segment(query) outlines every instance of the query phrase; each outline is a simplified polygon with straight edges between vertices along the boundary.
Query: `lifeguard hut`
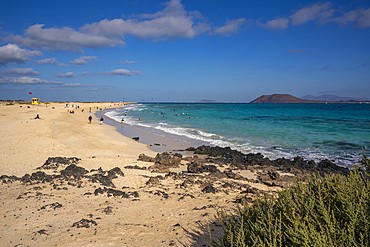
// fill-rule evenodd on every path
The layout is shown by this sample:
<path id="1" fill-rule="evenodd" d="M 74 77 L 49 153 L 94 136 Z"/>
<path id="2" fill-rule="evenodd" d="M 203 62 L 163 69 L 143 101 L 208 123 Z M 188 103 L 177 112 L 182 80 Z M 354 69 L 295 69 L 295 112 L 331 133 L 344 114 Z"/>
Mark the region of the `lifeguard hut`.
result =
<path id="1" fill-rule="evenodd" d="M 38 100 L 40 99 L 38 98 L 32 98 L 32 105 L 38 105 L 39 104 Z"/>

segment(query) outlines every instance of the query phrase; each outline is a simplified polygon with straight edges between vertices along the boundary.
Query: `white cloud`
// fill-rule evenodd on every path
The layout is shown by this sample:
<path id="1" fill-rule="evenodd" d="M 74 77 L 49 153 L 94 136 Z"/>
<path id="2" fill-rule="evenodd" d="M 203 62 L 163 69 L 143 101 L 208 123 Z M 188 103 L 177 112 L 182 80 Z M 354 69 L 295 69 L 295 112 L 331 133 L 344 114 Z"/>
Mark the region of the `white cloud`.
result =
<path id="1" fill-rule="evenodd" d="M 22 36 L 13 34 L 3 38 L 6 41 L 15 43 L 22 46 L 29 47 L 36 49 L 59 50 L 66 50 L 82 52 L 84 48 L 91 48 L 96 49 L 101 48 L 114 47 L 118 45 L 123 45 L 126 43 L 121 40 L 109 37 L 99 36 L 101 35 L 95 35 L 91 33 L 86 33 L 82 31 L 77 31 L 73 29 L 68 27 L 56 28 L 44 28 L 44 24 L 35 24 L 35 25 L 28 27 L 25 32 Z"/>
<path id="2" fill-rule="evenodd" d="M 317 21 L 321 24 L 332 22 L 337 23 L 341 25 L 347 25 L 353 23 L 360 28 L 370 28 L 370 8 L 366 9 L 363 8 L 349 11 L 344 13 L 340 13 L 340 11 L 329 7 L 332 5 L 329 1 L 324 3 L 313 4 L 297 10 L 294 14 L 290 16 L 292 25 L 300 25 L 306 22 L 311 21 Z"/>
<path id="3" fill-rule="evenodd" d="M 23 91 L 26 89 L 22 88 L 2 88 L 2 90 L 7 91 Z"/>
<path id="4" fill-rule="evenodd" d="M 55 57 L 53 58 L 47 58 L 39 60 L 37 60 L 33 61 L 37 64 L 54 64 L 61 67 L 69 67 L 72 65 L 66 65 L 63 63 L 59 63 Z"/>
<path id="5" fill-rule="evenodd" d="M 71 67 L 71 65 L 67 65 L 63 63 L 57 63 L 57 66 L 62 67 Z"/>
<path id="6" fill-rule="evenodd" d="M 164 4 L 168 6 L 163 10 L 159 11 L 153 14 L 143 14 L 139 16 L 142 18 L 148 19 L 157 18 L 163 16 L 182 16 L 187 14 L 188 13 L 184 10 L 184 6 L 181 4 L 181 0 L 172 0 Z"/>
<path id="7" fill-rule="evenodd" d="M 118 63 L 122 64 L 132 64 L 137 62 L 139 61 L 129 61 L 127 60 L 123 62 L 121 61 Z"/>
<path id="8" fill-rule="evenodd" d="M 279 18 L 266 22 L 263 26 L 268 29 L 278 30 L 279 29 L 287 29 L 288 27 L 289 19 L 285 18 Z"/>
<path id="9" fill-rule="evenodd" d="M 90 75 L 90 73 L 91 72 L 87 71 L 85 72 L 84 72 L 78 75 Z"/>
<path id="10" fill-rule="evenodd" d="M 56 58 L 55 57 L 53 58 L 47 58 L 39 60 L 36 60 L 35 63 L 38 64 L 57 64 L 58 62 Z"/>
<path id="11" fill-rule="evenodd" d="M 360 13 L 360 16 L 357 22 L 359 27 L 363 28 L 367 28 L 370 27 L 370 8 L 366 9 L 368 10 L 363 9 Z"/>
<path id="12" fill-rule="evenodd" d="M 13 63 L 18 64 L 24 63 L 30 60 L 30 57 L 35 56 L 41 56 L 43 52 L 37 51 L 32 51 L 20 48 L 18 45 L 14 44 L 7 44 L 7 45 L 0 47 L 0 66 L 5 66 L 9 63 Z"/>
<path id="13" fill-rule="evenodd" d="M 25 76 L 23 77 L 4 77 L 0 78 L 0 84 L 53 84 L 60 85 L 64 84 L 63 82 L 49 81 L 43 79 Z"/>
<path id="14" fill-rule="evenodd" d="M 77 83 L 73 84 L 62 84 L 61 87 L 88 87 L 95 86 L 97 85 L 91 84 L 84 84 Z"/>
<path id="15" fill-rule="evenodd" d="M 35 76 L 40 75 L 40 73 L 36 71 L 33 70 L 33 68 L 12 68 L 3 71 L 2 74 L 11 75 L 18 75 L 31 76 Z"/>
<path id="16" fill-rule="evenodd" d="M 59 73 L 55 76 L 60 77 L 68 78 L 73 77 L 77 77 L 77 75 L 76 75 L 72 72 L 68 72 L 65 74 Z"/>
<path id="17" fill-rule="evenodd" d="M 356 23 L 358 27 L 362 28 L 366 28 L 370 27 L 370 8 L 366 9 L 362 8 L 363 9 L 353 10 L 343 14 L 342 16 L 337 17 L 330 20 L 328 21 L 336 22 L 342 25 L 346 25 L 350 23 Z"/>
<path id="18" fill-rule="evenodd" d="M 220 27 L 215 29 L 214 33 L 217 34 L 219 34 L 223 36 L 230 36 L 230 35 L 239 31 L 243 25 L 244 24 L 246 23 L 246 19 L 244 18 L 238 18 L 240 19 L 232 20 L 227 19 L 224 26 Z"/>
<path id="19" fill-rule="evenodd" d="M 131 71 L 124 69 L 116 69 L 118 70 L 114 70 L 109 72 L 100 73 L 98 74 L 111 75 L 123 75 L 127 76 L 142 75 L 142 73 L 138 71 Z"/>
<path id="20" fill-rule="evenodd" d="M 12 34 L 3 38 L 5 41 L 12 42 L 25 47 L 29 47 L 37 49 L 60 50 L 65 50 L 83 52 L 83 49 L 88 48 L 96 49 L 103 48 L 120 46 L 125 45 L 124 39 L 126 35 L 132 35 L 144 39 L 150 38 L 154 41 L 166 40 L 182 38 L 192 38 L 197 35 L 207 32 L 211 29 L 202 15 L 198 11 L 190 12 L 186 11 L 180 0 L 172 0 L 164 4 L 167 6 L 164 9 L 153 14 L 147 14 L 139 15 L 137 19 L 129 19 L 125 20 L 121 18 L 110 20 L 105 19 L 95 23 L 87 24 L 77 30 L 67 27 L 59 27 L 45 28 L 43 24 L 36 24 L 27 28 L 23 35 L 16 35 Z"/>
<path id="21" fill-rule="evenodd" d="M 127 35 L 132 35 L 144 39 L 152 38 L 154 41 L 167 40 L 181 38 L 192 38 L 198 34 L 205 32 L 206 28 L 199 29 L 194 26 L 194 20 L 189 16 L 162 16 L 154 19 L 139 21 L 134 19 L 126 20 L 121 19 L 105 20 L 82 27 L 82 29 L 95 34 L 109 37 L 123 39 Z"/>
<path id="22" fill-rule="evenodd" d="M 86 48 L 98 49 L 125 45 L 125 38 L 129 35 L 143 39 L 149 39 L 152 41 L 163 41 L 175 39 L 191 39 L 198 35 L 206 33 L 218 34 L 224 36 L 228 36 L 236 33 L 244 27 L 248 21 L 245 17 L 234 20 L 227 20 L 223 26 L 217 27 L 211 27 L 206 18 L 198 11 L 187 11 L 180 0 L 171 0 L 163 4 L 165 8 L 155 13 L 142 14 L 134 16 L 131 18 L 118 18 L 110 20 L 106 19 L 96 22 L 86 24 L 79 28 L 74 29 L 69 27 L 54 27 L 48 28 L 43 24 L 36 24 L 28 27 L 22 35 L 9 34 L 2 39 L 8 42 L 11 42 L 23 47 L 27 47 L 35 49 L 43 49 L 57 51 L 61 50 L 82 52 Z M 321 24 L 332 22 L 343 24 L 353 23 L 360 28 L 366 28 L 370 27 L 370 9 L 364 9 L 354 10 L 339 16 L 339 10 L 331 8 L 332 3 L 328 2 L 320 2 L 315 4 L 311 4 L 295 11 L 289 16 L 276 18 L 264 23 L 254 20 L 248 20 L 252 23 L 263 28 L 274 30 L 280 30 L 288 28 L 290 24 L 295 26 L 303 24 L 309 21 L 316 21 Z M 21 63 L 30 59 L 28 58 L 18 59 L 5 58 L 0 54 L 0 65 L 4 66 L 9 62 Z M 71 61 L 72 64 L 86 64 L 88 60 L 79 59 Z M 59 66 L 65 66 L 67 65 L 54 63 Z M 42 64 L 43 59 L 37 63 Z"/>
<path id="23" fill-rule="evenodd" d="M 74 84 L 68 84 L 63 82 L 53 81 L 48 81 L 43 79 L 32 77 L 25 76 L 23 77 L 0 77 L 0 85 L 3 84 L 23 84 L 21 85 L 30 84 L 28 85 L 35 84 L 54 85 L 58 87 L 92 87 L 97 85 L 91 84 L 82 84 L 78 83 Z M 54 89 L 57 90 L 59 89 Z"/>
<path id="24" fill-rule="evenodd" d="M 289 18 L 285 17 L 277 18 L 273 20 L 269 21 L 264 24 L 258 20 L 255 22 L 257 26 L 263 27 L 269 29 L 285 29 L 289 28 L 289 23 L 295 26 L 303 24 L 310 21 L 315 21 L 322 25 L 331 22 L 335 22 L 341 25 L 345 25 L 353 23 L 360 28 L 366 28 L 370 27 L 370 9 L 360 9 L 354 10 L 341 14 L 339 10 L 331 8 L 332 3 L 328 2 L 323 3 L 311 4 L 295 11 L 294 14 L 290 15 Z"/>
<path id="25" fill-rule="evenodd" d="M 95 56 L 82 56 L 78 58 L 77 58 L 72 61 L 70 61 L 71 64 L 82 65 L 84 65 L 88 63 L 89 61 L 96 60 L 99 58 Z"/>
<path id="26" fill-rule="evenodd" d="M 298 10 L 292 15 L 290 17 L 292 20 L 292 25 L 299 25 L 304 23 L 310 21 L 318 19 L 323 23 L 326 19 L 331 17 L 335 11 L 335 10 L 329 8 L 331 4 L 330 2 L 324 2 L 326 3 L 318 4 L 313 4 L 309 6 L 302 8 Z"/>

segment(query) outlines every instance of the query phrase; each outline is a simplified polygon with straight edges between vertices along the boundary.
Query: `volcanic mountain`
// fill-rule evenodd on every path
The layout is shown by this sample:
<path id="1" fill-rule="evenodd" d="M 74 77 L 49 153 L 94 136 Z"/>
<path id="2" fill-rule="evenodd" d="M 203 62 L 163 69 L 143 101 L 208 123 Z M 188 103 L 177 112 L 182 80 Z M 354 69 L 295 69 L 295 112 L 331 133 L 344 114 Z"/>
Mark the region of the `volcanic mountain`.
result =
<path id="1" fill-rule="evenodd" d="M 288 94 L 275 94 L 271 95 L 263 95 L 256 99 L 250 102 L 251 103 L 317 103 L 317 101 L 305 100 L 303 100 Z"/>

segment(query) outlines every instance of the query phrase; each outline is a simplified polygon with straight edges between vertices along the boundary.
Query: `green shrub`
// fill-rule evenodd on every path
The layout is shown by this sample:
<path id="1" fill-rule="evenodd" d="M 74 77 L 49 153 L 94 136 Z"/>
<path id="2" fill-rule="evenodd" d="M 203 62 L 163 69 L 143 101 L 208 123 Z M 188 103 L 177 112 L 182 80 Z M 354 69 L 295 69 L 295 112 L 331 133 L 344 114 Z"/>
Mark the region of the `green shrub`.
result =
<path id="1" fill-rule="evenodd" d="M 332 174 L 321 177 L 314 177 L 309 179 L 308 183 L 296 182 L 295 186 L 278 192 L 278 197 L 266 193 L 262 196 L 256 198 L 252 206 L 245 203 L 238 209 L 239 215 L 229 215 L 224 211 L 218 212 L 218 218 L 224 228 L 224 235 L 220 237 L 218 243 L 211 238 L 212 246 L 321 246 L 370 246 L 370 180 L 367 174 L 356 169 L 347 176 Z M 369 159 L 364 155 L 363 161 L 369 163 Z"/>
<path id="2" fill-rule="evenodd" d="M 360 165 L 366 170 L 369 172 L 370 172 L 370 159 L 368 158 L 367 157 L 362 147 L 362 152 L 363 154 L 361 162 L 360 160 Z"/>

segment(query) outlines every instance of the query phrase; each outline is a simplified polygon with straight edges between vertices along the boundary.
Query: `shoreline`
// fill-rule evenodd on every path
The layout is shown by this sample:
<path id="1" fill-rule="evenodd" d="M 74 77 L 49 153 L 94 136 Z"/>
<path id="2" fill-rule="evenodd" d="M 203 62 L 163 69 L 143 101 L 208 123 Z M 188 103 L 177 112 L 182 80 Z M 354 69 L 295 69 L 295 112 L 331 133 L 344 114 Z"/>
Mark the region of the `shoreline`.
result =
<path id="1" fill-rule="evenodd" d="M 158 153 L 150 149 L 147 145 L 117 132 L 116 127 L 108 124 L 100 125 L 97 115 L 80 111 L 88 108 L 92 104 L 80 104 L 80 110 L 75 110 L 74 114 L 69 113 L 62 103 L 52 103 L 47 107 L 43 105 L 38 106 L 14 105 L 10 106 L 0 105 L 0 153 L 2 160 L 0 167 L 0 213 L 3 219 L 0 223 L 0 246 L 26 245 L 38 246 L 210 246 L 209 230 L 215 240 L 224 231 L 217 219 L 217 211 L 224 210 L 233 215 L 244 199 L 250 205 L 258 195 L 265 193 L 275 193 L 292 183 L 295 178 L 304 179 L 307 175 L 317 173 L 321 174 L 343 169 L 325 161 L 317 169 L 315 164 L 306 165 L 307 161 L 300 159 L 289 160 L 281 159 L 276 163 L 258 154 L 245 155 L 229 148 L 211 147 L 199 147 L 186 151 L 189 155 Z M 88 115 L 94 116 L 91 124 L 88 123 Z M 41 119 L 33 119 L 38 114 Z"/>
<path id="2" fill-rule="evenodd" d="M 311 159 L 317 162 L 328 159 L 345 168 L 357 163 L 361 156 L 360 136 L 352 135 L 345 126 L 347 119 L 339 124 L 334 121 L 330 120 L 328 124 L 323 122 L 327 121 L 317 117 L 318 125 L 306 121 L 305 117 L 298 118 L 297 122 L 288 122 L 285 117 L 281 120 L 277 119 L 278 125 L 271 121 L 274 117 L 266 119 L 253 115 L 255 108 L 252 108 L 252 115 L 247 117 L 247 121 L 223 121 L 223 117 L 218 115 L 213 124 L 207 125 L 207 121 L 213 121 L 205 112 L 196 112 L 199 117 L 199 125 L 195 120 L 189 123 L 179 118 L 172 117 L 172 112 L 168 112 L 169 117 L 162 120 L 156 117 L 156 111 L 176 110 L 180 113 L 185 111 L 186 105 L 182 103 L 178 105 L 162 106 L 139 104 L 136 111 L 128 112 L 128 125 L 124 124 L 122 129 L 118 123 L 124 113 L 124 109 L 112 110 L 116 113 L 107 113 L 114 119 L 110 124 L 116 126 L 118 132 L 131 138 L 136 136 L 147 135 L 151 136 L 148 141 L 141 138 L 140 142 L 147 144 L 150 149 L 159 152 L 176 150 L 180 148 L 158 148 L 153 146 L 155 138 L 164 137 L 184 145 L 196 147 L 204 145 L 231 147 L 245 153 L 261 153 L 271 159 L 284 158 L 291 159 L 298 155 L 306 159 Z M 324 135 L 319 134 L 326 129 L 325 125 L 330 126 L 338 125 L 338 129 L 331 130 Z M 353 120 L 353 126 L 358 129 L 357 120 Z M 346 114 L 346 108 L 341 112 L 342 105 L 337 116 L 341 113 Z M 245 123 L 246 129 L 244 133 L 240 127 Z M 344 143 L 342 135 L 349 138 Z M 285 120 L 291 125 L 282 125 Z M 302 131 L 307 134 L 307 138 L 302 135 Z M 279 124 L 284 127 L 279 130 Z M 336 108 L 329 107 L 328 111 Z M 257 127 L 256 122 L 262 123 Z M 127 132 L 126 127 L 132 129 Z M 263 126 L 269 126 L 264 130 Z M 219 129 L 222 124 L 223 130 Z M 157 141 L 158 144 L 165 143 Z M 130 110 L 131 106 L 125 109 Z M 295 116 L 288 116 L 294 119 Z M 260 114 L 270 114 L 264 112 Z M 190 109 L 194 111 L 195 107 Z"/>
<path id="3" fill-rule="evenodd" d="M 3 219 L 0 223 L 0 245 L 5 246 L 23 245 L 38 246 L 168 246 L 179 245 L 196 246 L 210 243 L 207 225 L 212 223 L 211 228 L 216 238 L 221 231 L 221 226 L 213 224 L 217 209 L 236 210 L 235 205 L 232 201 L 237 193 L 233 192 L 227 197 L 216 194 L 205 194 L 201 191 L 205 185 L 191 187 L 185 186 L 185 181 L 198 181 L 203 184 L 207 179 L 201 175 L 185 176 L 186 164 L 182 161 L 178 167 L 170 168 L 172 175 L 168 177 L 163 173 L 149 169 L 154 163 L 137 160 L 141 153 L 154 158 L 158 154 L 144 144 L 118 133 L 115 127 L 107 124 L 100 125 L 98 120 L 92 112 L 93 122 L 88 124 L 89 106 L 109 107 L 109 104 L 80 104 L 80 109 L 73 114 L 68 113 L 64 103 L 51 103 L 46 107 L 45 103 L 36 106 L 0 104 L 0 153 L 2 160 L 0 167 L 0 196 L 1 200 L 0 213 Z M 71 176 L 66 175 L 66 169 L 72 169 L 74 165 L 88 172 L 82 176 L 75 174 Z M 119 172 L 112 177 L 106 176 L 109 171 Z M 49 163 L 59 168 L 42 168 Z M 260 184 L 258 186 L 267 190 L 268 186 Z M 34 119 L 38 113 L 41 119 Z M 73 164 L 70 160 L 77 160 Z"/>
<path id="4" fill-rule="evenodd" d="M 184 155 L 190 155 L 184 151 L 178 151 L 191 147 L 187 145 L 184 145 L 178 141 L 170 138 L 157 135 L 153 133 L 146 132 L 145 130 L 125 124 L 125 123 L 121 124 L 105 115 L 106 112 L 114 109 L 119 107 L 114 108 L 106 109 L 101 112 L 95 112 L 96 117 L 104 115 L 104 123 L 115 127 L 117 132 L 122 135 L 129 138 L 140 137 L 138 142 L 143 144 L 147 146 L 151 150 L 158 153 L 167 152 L 171 153 L 175 151 Z"/>

